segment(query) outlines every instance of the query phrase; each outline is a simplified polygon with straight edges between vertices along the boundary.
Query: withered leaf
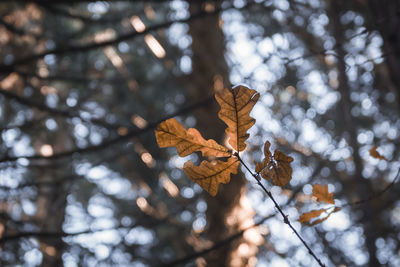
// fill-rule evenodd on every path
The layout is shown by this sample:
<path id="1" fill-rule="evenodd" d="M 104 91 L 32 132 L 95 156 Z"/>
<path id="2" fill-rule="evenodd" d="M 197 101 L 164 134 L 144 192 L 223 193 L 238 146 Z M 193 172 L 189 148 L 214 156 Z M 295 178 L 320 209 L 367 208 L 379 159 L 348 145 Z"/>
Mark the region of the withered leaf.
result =
<path id="1" fill-rule="evenodd" d="M 317 198 L 317 202 L 318 201 L 324 202 L 330 204 L 334 204 L 334 194 L 328 192 L 328 185 L 325 185 L 323 186 L 319 184 L 315 184 L 314 186 L 313 184 L 312 195 Z"/>
<path id="2" fill-rule="evenodd" d="M 264 145 L 264 153 L 265 157 L 261 163 L 256 163 L 256 172 L 259 173 L 265 168 L 266 168 L 268 164 L 271 160 L 271 157 L 272 155 L 270 151 L 270 145 L 271 145 L 269 141 L 266 141 Z"/>
<path id="3" fill-rule="evenodd" d="M 167 147 L 176 146 L 179 156 L 183 157 L 188 155 L 196 151 L 201 151 L 203 156 L 210 157 L 210 156 L 217 157 L 229 157 L 231 154 L 228 149 L 220 145 L 215 141 L 211 139 L 207 140 L 203 138 L 198 130 L 191 128 L 187 130 L 175 119 L 171 118 L 159 124 L 155 132 L 157 142 L 160 147 Z"/>
<path id="4" fill-rule="evenodd" d="M 294 158 L 287 156 L 283 153 L 275 149 L 274 156 L 270 151 L 270 144 L 267 140 L 264 146 L 264 153 L 265 157 L 261 163 L 256 163 L 256 172 L 261 174 L 264 179 L 270 180 L 276 185 L 282 187 L 286 186 L 290 181 L 292 177 L 292 169 L 290 165 Z"/>
<path id="5" fill-rule="evenodd" d="M 221 183 L 225 184 L 229 182 L 231 174 L 236 174 L 238 169 L 239 163 L 238 159 L 231 157 L 226 162 L 218 160 L 214 162 L 202 161 L 199 166 L 194 166 L 193 162 L 189 161 L 184 164 L 184 171 L 189 178 L 194 182 L 198 184 L 210 194 L 210 195 L 215 196 L 218 191 L 218 185 Z"/>
<path id="6" fill-rule="evenodd" d="M 304 223 L 309 224 L 310 221 L 314 218 L 319 216 L 328 209 L 320 209 L 318 210 L 313 210 L 309 212 L 303 213 L 299 219 L 298 221 L 301 223 Z"/>
<path id="7" fill-rule="evenodd" d="M 380 154 L 377 150 L 377 145 L 374 145 L 369 151 L 370 156 L 374 157 L 373 158 L 386 160 L 386 158 Z"/>
<path id="8" fill-rule="evenodd" d="M 258 100 L 260 96 L 256 91 L 243 86 L 238 86 L 231 89 L 226 88 L 221 91 L 216 93 L 215 97 L 221 108 L 218 114 L 219 118 L 225 122 L 228 127 L 225 132 L 229 137 L 229 144 L 237 151 L 243 151 L 246 147 L 245 142 L 249 136 L 247 132 L 249 128 L 253 126 L 255 122 L 254 118 L 250 117 L 250 113 L 253 107 Z"/>
<path id="9" fill-rule="evenodd" d="M 330 217 L 330 215 L 340 210 L 340 208 L 338 207 L 336 207 L 331 211 L 324 217 L 317 219 L 313 221 L 312 220 L 317 217 L 321 215 L 322 213 L 327 211 L 329 209 L 325 209 L 313 210 L 309 212 L 305 213 L 302 214 L 298 221 L 307 225 L 310 226 L 318 224 L 326 220 Z"/>

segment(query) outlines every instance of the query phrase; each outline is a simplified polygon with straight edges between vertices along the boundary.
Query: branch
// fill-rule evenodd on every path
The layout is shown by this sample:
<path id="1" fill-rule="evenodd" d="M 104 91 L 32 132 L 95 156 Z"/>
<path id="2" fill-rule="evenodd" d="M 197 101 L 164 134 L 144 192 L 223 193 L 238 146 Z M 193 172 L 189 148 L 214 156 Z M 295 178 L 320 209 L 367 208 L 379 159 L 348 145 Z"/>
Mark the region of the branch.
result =
<path id="1" fill-rule="evenodd" d="M 322 262 L 316 255 L 310 247 L 300 235 L 297 231 L 293 226 L 289 220 L 288 215 L 285 214 L 280 206 L 275 199 L 270 191 L 266 189 L 264 185 L 261 183 L 261 179 L 257 175 L 252 172 L 240 157 L 238 153 L 233 154 L 237 157 L 240 162 L 255 179 L 256 179 L 257 183 L 263 190 L 273 202 L 276 208 L 281 215 L 285 224 L 286 224 L 291 228 L 293 232 L 303 244 L 305 246 L 309 253 L 317 262 L 321 267 L 325 267 L 325 266 Z"/>
<path id="2" fill-rule="evenodd" d="M 81 232 L 69 233 L 53 231 L 44 232 L 44 231 L 40 232 L 34 231 L 28 231 L 10 235 L 6 235 L 1 238 L 0 239 L 0 244 L 4 243 L 5 242 L 22 238 L 29 237 L 35 237 L 56 238 L 69 236 L 72 236 L 90 233 L 101 231 L 111 230 L 113 229 L 105 229 L 101 230 L 95 231 L 90 230 L 82 231 Z"/>
<path id="3" fill-rule="evenodd" d="M 1 1 L 5 3 L 8 2 L 30 3 L 36 3 L 40 4 L 44 3 L 49 4 L 74 4 L 85 3 L 98 2 L 98 0 L 3 0 Z M 121 2 L 142 3 L 151 2 L 154 3 L 160 3 L 169 2 L 169 0 L 108 0 L 104 2 Z"/>
<path id="4" fill-rule="evenodd" d="M 185 263 L 197 258 L 205 255 L 209 253 L 226 245 L 228 245 L 235 240 L 243 235 L 246 230 L 256 227 L 262 224 L 267 220 L 273 217 L 275 215 L 269 215 L 262 218 L 256 223 L 231 235 L 226 238 L 219 241 L 215 243 L 210 247 L 193 253 L 183 257 L 173 260 L 169 262 L 160 264 L 160 266 L 166 267 L 170 267 Z M 295 198 L 296 194 L 300 191 L 302 191 L 300 187 L 296 192 L 294 192 L 290 199 L 289 198 L 285 205 L 287 205 L 292 202 Z"/>
<path id="5" fill-rule="evenodd" d="M 160 264 L 160 266 L 165 267 L 171 267 L 189 262 L 189 261 L 205 255 L 217 249 L 229 244 L 243 235 L 246 230 L 253 228 L 260 225 L 266 221 L 268 219 L 272 217 L 272 215 L 268 216 L 263 217 L 259 222 L 253 224 L 253 225 L 249 226 L 244 229 L 237 232 L 231 235 L 226 238 L 214 243 L 211 247 L 204 249 L 194 253 L 188 255 L 171 261 L 169 262 Z"/>
<path id="6" fill-rule="evenodd" d="M 86 119 L 81 117 L 78 112 L 77 112 L 73 110 L 64 110 L 52 108 L 44 104 L 35 102 L 27 98 L 22 97 L 18 95 L 6 90 L 0 89 L 0 94 L 9 99 L 12 99 L 18 102 L 23 105 L 35 108 L 39 110 L 48 112 L 54 115 L 69 118 L 79 117 L 82 121 L 88 122 L 99 125 L 108 129 L 115 129 L 119 127 L 118 125 L 113 125 L 101 120 L 97 119 Z"/>
<path id="7" fill-rule="evenodd" d="M 36 40 L 42 36 L 31 32 L 26 32 L 22 29 L 16 27 L 12 24 L 9 23 L 5 21 L 1 18 L 0 19 L 0 24 L 3 25 L 6 29 L 14 34 L 20 35 L 21 36 L 25 35 L 29 35 L 36 39 Z"/>
<path id="8" fill-rule="evenodd" d="M 13 240 L 17 240 L 21 238 L 31 237 L 46 238 L 58 238 L 62 237 L 75 236 L 83 234 L 88 234 L 95 233 L 103 231 L 117 230 L 122 229 L 132 229 L 139 226 L 152 227 L 165 223 L 172 218 L 168 215 L 161 218 L 149 217 L 147 216 L 139 217 L 139 220 L 129 226 L 124 226 L 120 224 L 113 227 L 102 229 L 81 231 L 72 233 L 68 233 L 63 231 L 26 231 L 13 234 L 4 235 L 0 239 L 0 245 L 5 242 Z"/>
<path id="9" fill-rule="evenodd" d="M 129 131 L 126 135 L 120 136 L 106 140 L 101 143 L 97 145 L 90 146 L 83 148 L 78 148 L 71 150 L 58 153 L 54 153 L 52 156 L 46 157 L 42 155 L 38 154 L 29 156 L 6 156 L 0 159 L 0 163 L 3 162 L 11 162 L 16 161 L 21 158 L 24 158 L 29 160 L 48 159 L 58 159 L 70 156 L 74 154 L 80 154 L 97 151 L 108 147 L 144 133 L 155 128 L 157 125 L 163 121 L 173 117 L 187 113 L 187 112 L 203 106 L 206 106 L 212 103 L 213 97 L 209 97 L 189 106 L 183 108 L 152 123 L 150 123 L 145 127 L 141 129 L 134 129 Z"/>
<path id="10" fill-rule="evenodd" d="M 215 10 L 209 12 L 205 10 L 192 15 L 190 17 L 183 19 L 173 20 L 151 26 L 147 27 L 144 31 L 140 32 L 133 31 L 125 34 L 122 34 L 111 40 L 100 42 L 92 42 L 87 44 L 79 45 L 73 45 L 65 47 L 61 47 L 48 50 L 41 53 L 34 54 L 20 59 L 8 65 L 0 64 L 0 73 L 9 73 L 15 71 L 16 66 L 27 63 L 31 61 L 39 59 L 45 56 L 50 54 L 55 55 L 59 55 L 69 53 L 85 52 L 94 49 L 107 46 L 114 45 L 127 40 L 132 39 L 136 37 L 141 36 L 154 31 L 166 28 L 170 26 L 175 23 L 186 23 L 196 19 L 203 18 L 209 16 L 216 15 L 223 11 L 234 8 L 233 4 L 223 8 L 215 8 Z M 237 9 L 244 9 L 248 7 L 254 3 L 251 2 L 246 5 Z"/>
<path id="11" fill-rule="evenodd" d="M 380 197 L 387 192 L 392 189 L 395 184 L 396 184 L 400 177 L 400 167 L 395 177 L 391 183 L 387 185 L 384 189 L 374 194 L 373 194 L 367 198 L 359 200 L 354 202 L 350 202 L 345 204 L 340 207 L 342 208 L 348 206 L 360 205 L 361 204 L 368 202 L 372 200 Z"/>
<path id="12" fill-rule="evenodd" d="M 65 9 L 54 6 L 54 4 L 58 4 L 53 2 L 55 1 L 54 0 L 50 2 L 40 1 L 35 3 L 39 4 L 42 8 L 43 8 L 54 14 L 56 16 L 61 16 L 72 19 L 77 19 L 83 21 L 81 22 L 90 23 L 106 23 L 117 22 L 121 20 L 121 18 L 103 18 L 95 19 L 89 16 L 80 15 L 72 13 Z"/>

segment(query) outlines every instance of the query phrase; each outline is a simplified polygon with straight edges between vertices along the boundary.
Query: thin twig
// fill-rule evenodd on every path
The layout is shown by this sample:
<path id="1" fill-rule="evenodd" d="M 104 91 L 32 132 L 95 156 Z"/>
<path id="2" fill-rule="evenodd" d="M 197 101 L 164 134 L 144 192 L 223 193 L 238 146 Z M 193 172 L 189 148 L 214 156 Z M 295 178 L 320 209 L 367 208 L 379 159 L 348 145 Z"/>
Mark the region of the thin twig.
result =
<path id="1" fill-rule="evenodd" d="M 165 267 L 171 267 L 189 262 L 189 261 L 205 255 L 219 248 L 223 247 L 228 244 L 229 244 L 238 238 L 240 238 L 244 233 L 246 231 L 250 229 L 258 226 L 262 224 L 268 219 L 269 219 L 273 216 L 271 214 L 270 216 L 266 216 L 261 219 L 257 222 L 221 240 L 214 243 L 212 246 L 185 256 L 171 261 L 166 263 L 161 263 L 160 266 Z"/>
<path id="2" fill-rule="evenodd" d="M 342 205 L 340 208 L 342 208 L 348 206 L 359 205 L 372 200 L 380 197 L 388 191 L 396 184 L 399 179 L 400 175 L 400 167 L 395 177 L 391 183 L 389 184 L 382 190 L 377 193 L 373 194 L 367 198 L 359 200 L 354 202 L 350 202 Z"/>
<path id="3" fill-rule="evenodd" d="M 234 155 L 235 156 L 236 156 L 240 162 L 255 179 L 257 183 L 263 190 L 273 202 L 276 208 L 279 212 L 283 218 L 284 223 L 288 225 L 292 230 L 294 233 L 303 244 L 306 248 L 311 256 L 316 260 L 321 267 L 325 267 L 326 266 L 322 262 L 316 255 L 310 247 L 300 235 L 291 223 L 288 217 L 289 216 L 285 214 L 280 206 L 275 199 L 272 194 L 261 182 L 261 180 L 257 174 L 253 173 L 240 157 L 238 153 L 236 151 Z"/>
<path id="4" fill-rule="evenodd" d="M 134 129 L 130 130 L 127 134 L 104 140 L 102 143 L 82 148 L 78 148 L 57 153 L 47 157 L 40 154 L 33 155 L 29 156 L 28 155 L 22 156 L 13 156 L 7 155 L 0 159 L 0 163 L 5 162 L 11 162 L 16 161 L 21 158 L 24 158 L 30 160 L 41 160 L 39 159 L 51 160 L 63 158 L 71 156 L 74 154 L 80 154 L 92 152 L 100 150 L 106 148 L 110 146 L 130 139 L 133 137 L 137 136 L 155 128 L 157 125 L 163 121 L 176 116 L 184 114 L 200 107 L 204 107 L 212 103 L 213 97 L 208 97 L 188 106 L 184 107 L 179 110 L 156 121 L 152 123 L 149 123 L 146 127 L 139 129 Z"/>
<path id="5" fill-rule="evenodd" d="M 143 36 L 148 33 L 167 28 L 173 24 L 178 23 L 187 23 L 191 21 L 211 16 L 217 15 L 222 12 L 234 8 L 240 10 L 245 9 L 255 3 L 251 1 L 244 6 L 239 8 L 235 8 L 233 4 L 226 7 L 216 8 L 212 11 L 206 11 L 206 10 L 193 14 L 189 17 L 183 19 L 171 20 L 158 24 L 147 27 L 144 31 L 139 32 L 133 31 L 119 35 L 113 39 L 100 42 L 94 41 L 86 44 L 72 45 L 65 46 L 47 50 L 43 52 L 29 55 L 16 60 L 10 64 L 0 64 L 0 73 L 10 73 L 16 71 L 16 67 L 44 57 L 51 54 L 54 55 L 60 55 L 70 53 L 86 52 L 95 49 L 117 44 L 123 41 L 127 41 L 139 36 Z"/>
<path id="6" fill-rule="evenodd" d="M 28 107 L 37 109 L 41 111 L 47 112 L 55 116 L 59 116 L 67 118 L 72 118 L 77 117 L 81 119 L 82 121 L 92 123 L 101 126 L 110 130 L 115 130 L 122 125 L 117 125 L 108 123 L 100 119 L 90 118 L 85 118 L 80 115 L 78 111 L 71 109 L 62 109 L 52 108 L 42 103 L 35 102 L 28 98 L 22 97 L 10 91 L 5 90 L 0 87 L 0 94 L 8 99 L 12 99 L 23 105 Z"/>

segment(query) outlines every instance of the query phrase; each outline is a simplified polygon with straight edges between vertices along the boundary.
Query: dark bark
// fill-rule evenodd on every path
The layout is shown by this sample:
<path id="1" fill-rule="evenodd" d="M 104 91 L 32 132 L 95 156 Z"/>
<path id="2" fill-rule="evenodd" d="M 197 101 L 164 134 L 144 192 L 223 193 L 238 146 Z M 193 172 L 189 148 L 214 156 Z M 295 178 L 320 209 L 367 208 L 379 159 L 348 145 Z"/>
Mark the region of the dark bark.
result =
<path id="1" fill-rule="evenodd" d="M 351 112 L 352 104 L 350 97 L 351 90 L 346 72 L 346 65 L 344 60 L 346 53 L 343 47 L 344 35 L 344 30 L 340 22 L 340 1 L 333 0 L 329 1 L 328 13 L 330 20 L 330 24 L 333 36 L 337 43 L 336 49 L 338 62 L 337 64 L 339 85 L 338 89 L 341 95 L 340 104 L 341 117 L 343 118 L 347 131 L 342 134 L 347 137 L 347 141 L 353 152 L 353 161 L 355 168 L 353 178 L 357 186 L 357 194 L 360 199 L 367 199 L 368 197 L 373 195 L 373 192 L 370 180 L 364 178 L 362 173 L 363 169 L 363 164 L 362 159 L 359 153 L 360 149 L 357 139 L 357 126 Z M 380 265 L 376 255 L 377 250 L 375 245 L 375 241 L 379 235 L 378 233 L 379 229 L 376 222 L 376 215 L 377 213 L 372 202 L 363 202 L 360 206 L 363 213 L 363 217 L 361 221 L 365 237 L 366 238 L 365 245 L 369 254 L 369 261 L 368 266 L 373 267 Z"/>
<path id="2" fill-rule="evenodd" d="M 400 54 L 400 1 L 384 0 L 369 0 L 367 3 L 368 7 L 365 9 L 371 12 L 366 16 L 372 19 L 366 23 L 370 28 L 379 32 L 383 39 L 383 52 L 388 67 L 390 79 L 395 86 L 398 98 L 400 95 L 400 60 L 399 62 Z M 371 23 L 372 20 L 375 23 Z"/>
<path id="3" fill-rule="evenodd" d="M 192 49 L 193 53 L 192 62 L 192 67 L 190 99 L 198 99 L 206 95 L 210 96 L 214 94 L 214 90 L 223 87 L 230 87 L 229 78 L 228 67 L 224 57 L 225 47 L 224 37 L 218 16 L 213 16 L 203 20 L 191 21 L 189 24 L 190 28 L 189 32 L 192 38 Z M 236 212 L 233 214 L 235 208 L 240 208 L 239 200 L 245 195 L 245 179 L 242 173 L 231 177 L 230 183 L 219 187 L 219 191 L 216 197 L 206 196 L 208 208 L 207 210 L 208 234 L 211 240 L 215 242 L 223 239 L 237 231 L 244 217 L 236 216 L 241 214 Z M 196 128 L 203 134 L 205 138 L 212 138 L 222 143 L 226 126 L 217 116 L 219 108 L 215 100 L 213 105 L 205 109 L 196 110 L 195 114 L 197 123 Z M 243 240 L 243 237 L 237 240 L 209 253 L 205 258 L 208 266 L 230 266 L 232 259 L 232 253 Z M 200 2 L 190 2 L 190 12 L 193 14 L 200 12 L 204 8 L 204 4 Z M 227 223 L 228 216 L 234 223 Z M 218 3 L 213 8 L 218 9 Z M 241 260 L 237 258 L 236 261 Z"/>

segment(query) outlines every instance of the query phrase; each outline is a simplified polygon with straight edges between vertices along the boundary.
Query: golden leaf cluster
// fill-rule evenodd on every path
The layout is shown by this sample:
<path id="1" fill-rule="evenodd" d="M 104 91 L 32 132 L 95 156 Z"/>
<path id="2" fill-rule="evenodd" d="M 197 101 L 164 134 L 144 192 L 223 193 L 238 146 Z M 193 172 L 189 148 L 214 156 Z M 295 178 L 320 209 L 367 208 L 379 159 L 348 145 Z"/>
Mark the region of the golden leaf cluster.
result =
<path id="1" fill-rule="evenodd" d="M 160 147 L 176 147 L 178 152 L 179 156 L 183 157 L 197 151 L 201 152 L 203 157 L 212 158 L 229 158 L 225 160 L 219 159 L 211 161 L 203 160 L 198 167 L 193 162 L 189 161 L 184 164 L 184 171 L 191 180 L 196 183 L 213 196 L 217 195 L 219 183 L 225 184 L 229 182 L 231 174 L 236 174 L 240 161 L 232 155 L 234 155 L 231 150 L 219 144 L 214 140 L 205 140 L 201 135 L 199 131 L 193 128 L 187 130 L 175 119 L 169 119 L 160 123 L 155 131 L 156 139 Z M 219 118 L 225 122 L 227 126 L 226 132 L 229 138 L 229 143 L 236 152 L 243 151 L 246 147 L 245 142 L 249 136 L 247 132 L 250 127 L 254 125 L 255 120 L 249 116 L 252 109 L 259 98 L 259 94 L 255 91 L 244 86 L 238 86 L 232 89 L 224 89 L 216 94 L 215 97 L 221 108 L 218 114 Z"/>
<path id="2" fill-rule="evenodd" d="M 238 86 L 231 89 L 226 88 L 216 93 L 215 97 L 221 108 L 217 116 L 227 124 L 226 133 L 229 138 L 229 145 L 233 148 L 234 152 L 228 148 L 219 144 L 214 140 L 211 139 L 207 140 L 203 138 L 199 131 L 193 128 L 186 129 L 175 119 L 169 119 L 159 124 L 155 132 L 157 142 L 160 147 L 176 147 L 179 156 L 184 157 L 189 155 L 194 152 L 201 152 L 202 156 L 212 160 L 213 161 L 203 160 L 198 167 L 193 162 L 189 161 L 185 163 L 183 169 L 186 174 L 192 181 L 196 183 L 213 196 L 217 195 L 219 183 L 225 184 L 229 182 L 231 174 L 236 174 L 240 161 L 237 153 L 246 149 L 246 141 L 250 135 L 246 132 L 255 124 L 255 119 L 250 116 L 251 111 L 261 95 L 255 90 L 242 86 Z M 289 165 L 294 159 L 277 150 L 272 154 L 269 149 L 271 144 L 267 141 L 264 147 L 264 160 L 256 165 L 256 172 L 261 174 L 262 177 L 273 182 L 275 185 L 283 187 L 290 182 L 292 174 L 292 169 Z"/>

